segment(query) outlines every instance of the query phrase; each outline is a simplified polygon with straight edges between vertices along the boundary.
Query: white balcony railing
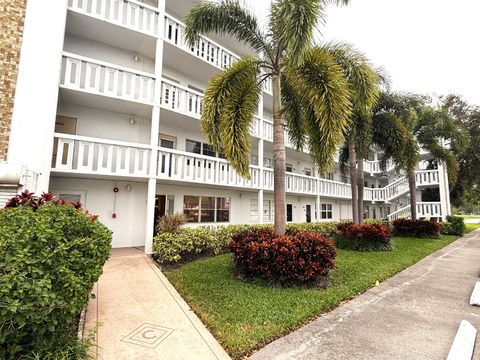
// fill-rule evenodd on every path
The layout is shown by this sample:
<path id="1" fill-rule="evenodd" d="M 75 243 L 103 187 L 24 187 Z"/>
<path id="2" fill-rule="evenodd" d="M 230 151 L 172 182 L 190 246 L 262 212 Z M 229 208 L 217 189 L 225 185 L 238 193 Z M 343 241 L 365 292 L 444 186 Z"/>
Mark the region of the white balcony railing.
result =
<path id="1" fill-rule="evenodd" d="M 161 99 L 161 104 L 164 108 L 199 119 L 201 115 L 201 109 L 203 98 L 203 94 L 171 81 L 164 79 L 162 80 Z"/>
<path id="2" fill-rule="evenodd" d="M 158 36 L 158 27 L 159 13 L 158 9 L 138 1 L 134 0 L 68 0 L 69 9 L 92 17 L 118 25 L 153 36 Z"/>
<path id="3" fill-rule="evenodd" d="M 238 60 L 239 56 L 236 55 L 222 46 L 211 40 L 201 35 L 199 41 L 192 46 L 188 46 L 185 37 L 185 25 L 179 20 L 169 15 L 165 15 L 165 19 L 164 40 L 186 51 L 208 63 L 222 70 L 231 66 L 233 62 Z"/>
<path id="4" fill-rule="evenodd" d="M 435 217 L 439 218 L 442 217 L 442 211 L 440 202 L 417 202 L 416 206 L 417 208 L 417 218 L 428 218 Z M 393 221 L 402 218 L 410 218 L 410 212 L 411 206 L 407 205 L 388 215 L 388 220 Z"/>
<path id="5" fill-rule="evenodd" d="M 150 156 L 151 150 L 147 145 L 80 136 L 55 133 L 54 149 L 52 165 L 52 171 L 75 172 L 89 174 L 136 176 L 143 177 L 147 176 L 150 163 Z"/>
<path id="6" fill-rule="evenodd" d="M 373 161 L 365 160 L 364 163 L 364 171 L 368 173 L 374 174 L 375 173 L 381 173 L 383 172 L 380 165 L 381 161 L 379 160 Z M 392 160 L 388 160 L 386 168 L 386 172 L 389 172 L 395 168 L 395 164 Z"/>
<path id="7" fill-rule="evenodd" d="M 70 53 L 64 52 L 62 59 L 62 70 L 60 84 L 63 87 L 78 90 L 85 92 L 149 104 L 153 104 L 153 100 L 155 77 L 151 74 L 137 70 L 109 63 Z"/>
<path id="8" fill-rule="evenodd" d="M 251 180 L 246 179 L 239 175 L 227 161 L 223 159 L 186 152 L 169 149 L 159 149 L 157 176 L 161 179 L 170 179 L 178 181 L 185 181 L 198 183 L 253 188 L 259 188 L 260 168 L 253 166 L 250 167 Z"/>
<path id="9" fill-rule="evenodd" d="M 404 176 L 382 188 L 364 188 L 364 199 L 370 201 L 390 201 L 403 195 L 409 192 L 409 185 L 408 178 Z M 416 186 L 427 186 L 438 185 L 439 181 L 438 170 L 422 170 L 416 172 Z"/>
<path id="10" fill-rule="evenodd" d="M 199 40 L 192 46 L 188 45 L 185 39 L 185 24 L 169 14 L 165 14 L 164 31 L 164 40 L 202 60 L 222 70 L 227 68 L 240 59 L 240 57 L 214 41 L 204 36 L 200 36 Z M 272 82 L 270 77 L 264 81 L 262 83 L 263 90 L 269 94 L 272 94 Z"/>

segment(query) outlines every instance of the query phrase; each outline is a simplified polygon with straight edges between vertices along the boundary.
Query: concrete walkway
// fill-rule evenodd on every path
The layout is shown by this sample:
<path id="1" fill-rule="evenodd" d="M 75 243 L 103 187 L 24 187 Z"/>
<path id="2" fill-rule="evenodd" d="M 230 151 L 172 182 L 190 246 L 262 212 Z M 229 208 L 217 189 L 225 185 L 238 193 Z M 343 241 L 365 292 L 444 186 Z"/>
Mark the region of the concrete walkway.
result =
<path id="1" fill-rule="evenodd" d="M 148 256 L 138 249 L 114 249 L 111 257 L 104 266 L 104 271 L 94 289 L 96 299 L 90 301 L 87 311 L 85 330 L 90 331 L 97 327 L 98 359 L 109 360 L 154 360 L 226 360 L 230 358 L 178 294 Z"/>
<path id="2" fill-rule="evenodd" d="M 476 282 L 480 275 L 480 229 L 467 235 L 349 302 L 288 335 L 268 345 L 253 355 L 250 360 L 271 359 L 279 360 L 324 359 L 332 360 L 343 359 L 354 360 L 397 359 L 402 360 L 411 359 L 419 360 L 446 359 L 461 320 L 467 320 L 480 331 L 480 307 L 469 306 L 469 299 Z M 474 359 L 480 359 L 480 339 L 477 337 Z"/>

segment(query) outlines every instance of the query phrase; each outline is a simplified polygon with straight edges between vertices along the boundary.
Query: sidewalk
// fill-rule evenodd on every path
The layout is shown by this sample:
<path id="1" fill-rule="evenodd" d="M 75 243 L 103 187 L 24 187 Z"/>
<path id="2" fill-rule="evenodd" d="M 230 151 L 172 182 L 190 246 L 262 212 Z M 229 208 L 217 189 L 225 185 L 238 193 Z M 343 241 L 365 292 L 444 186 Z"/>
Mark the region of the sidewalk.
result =
<path id="1" fill-rule="evenodd" d="M 133 249 L 113 249 L 111 257 L 104 266 L 104 271 L 94 289 L 96 299 L 90 301 L 87 311 L 86 326 L 87 331 L 95 328 L 98 320 L 99 326 L 97 331 L 98 359 L 109 360 L 150 360 L 226 360 L 230 358 L 216 341 L 151 260 L 142 250 Z"/>
<path id="2" fill-rule="evenodd" d="M 480 275 L 480 229 L 474 231 L 402 272 L 340 307 L 288 335 L 273 342 L 250 357 L 251 360 L 273 359 L 278 360 L 326 359 L 371 360 L 379 359 L 418 360 L 446 359 L 461 320 L 468 320 L 476 329 L 480 331 L 480 307 L 469 306 L 469 299 L 474 286 Z M 480 339 L 477 337 L 474 359 L 480 359 Z"/>

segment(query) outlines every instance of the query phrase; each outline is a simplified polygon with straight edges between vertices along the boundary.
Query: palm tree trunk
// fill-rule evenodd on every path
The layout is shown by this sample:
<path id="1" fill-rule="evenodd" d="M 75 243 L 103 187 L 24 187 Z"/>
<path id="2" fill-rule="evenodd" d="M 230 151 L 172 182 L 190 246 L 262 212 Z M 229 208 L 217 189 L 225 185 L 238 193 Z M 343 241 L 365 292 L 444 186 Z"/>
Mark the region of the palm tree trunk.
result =
<path id="1" fill-rule="evenodd" d="M 358 217 L 359 215 L 358 223 L 361 224 L 363 223 L 364 206 L 363 201 L 364 203 L 364 160 L 362 156 L 361 155 L 358 159 L 357 179 L 358 197 Z"/>
<path id="2" fill-rule="evenodd" d="M 408 170 L 408 180 L 409 184 L 410 200 L 410 204 L 411 208 L 410 212 L 412 221 L 417 219 L 416 198 L 416 186 L 415 171 L 415 169 Z"/>
<path id="3" fill-rule="evenodd" d="M 280 236 L 285 234 L 286 222 L 286 195 L 285 182 L 286 160 L 286 153 L 284 139 L 284 126 L 281 111 L 281 90 L 280 73 L 274 73 L 272 76 L 273 88 L 272 86 L 273 102 L 273 157 L 274 179 L 274 207 L 275 211 L 274 222 L 274 226 L 275 234 Z"/>
<path id="4" fill-rule="evenodd" d="M 352 203 L 352 219 L 354 224 L 358 224 L 358 218 L 359 220 L 358 211 L 358 206 L 357 201 L 358 203 L 357 190 L 357 181 L 356 158 L 356 153 L 355 148 L 353 144 L 349 144 L 349 159 L 350 181 L 351 185 Z"/>

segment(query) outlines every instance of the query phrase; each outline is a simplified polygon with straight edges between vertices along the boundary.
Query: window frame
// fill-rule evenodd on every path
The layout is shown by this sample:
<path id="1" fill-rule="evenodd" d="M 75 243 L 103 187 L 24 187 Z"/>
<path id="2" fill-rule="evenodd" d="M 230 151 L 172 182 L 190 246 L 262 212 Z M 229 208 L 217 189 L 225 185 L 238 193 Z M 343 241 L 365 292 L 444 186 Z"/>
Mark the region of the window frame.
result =
<path id="1" fill-rule="evenodd" d="M 192 211 L 197 210 L 198 212 L 197 219 L 193 221 L 187 221 L 187 223 L 197 224 L 220 223 L 230 223 L 231 219 L 231 197 L 225 196 L 221 196 L 197 195 L 188 195 L 184 194 L 183 197 L 183 214 L 187 216 L 186 211 Z M 198 207 L 188 208 L 185 207 L 185 197 L 197 198 L 198 202 Z M 202 211 L 209 211 L 213 212 L 213 221 L 202 221 Z M 202 204 L 202 198 L 213 198 L 213 208 L 204 208 Z M 228 211 L 228 220 L 218 221 L 218 211 Z M 229 199 L 225 201 L 229 205 L 225 208 L 219 208 L 219 199 Z M 220 203 L 226 203 L 224 202 L 220 201 Z"/>

